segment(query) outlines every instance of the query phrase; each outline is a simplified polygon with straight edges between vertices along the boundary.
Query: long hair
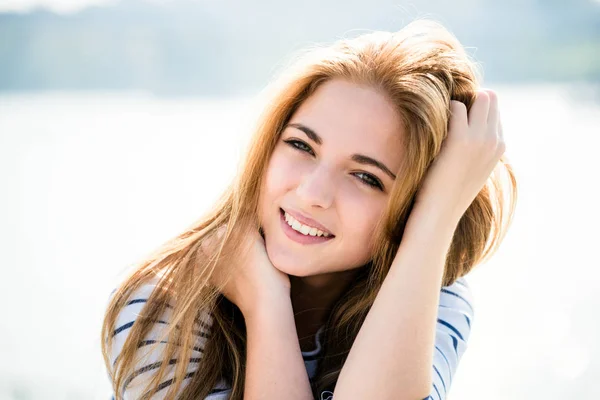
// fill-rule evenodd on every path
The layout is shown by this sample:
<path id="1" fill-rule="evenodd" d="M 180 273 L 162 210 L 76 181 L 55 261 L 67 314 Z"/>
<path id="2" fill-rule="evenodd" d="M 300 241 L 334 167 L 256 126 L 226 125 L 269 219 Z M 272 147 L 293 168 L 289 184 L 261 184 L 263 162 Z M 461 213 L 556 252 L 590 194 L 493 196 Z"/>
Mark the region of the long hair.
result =
<path id="1" fill-rule="evenodd" d="M 420 19 L 395 32 L 370 32 L 354 38 L 344 38 L 328 45 L 317 45 L 300 52 L 267 88 L 267 99 L 236 177 L 209 212 L 138 265 L 117 289 L 107 308 L 102 328 L 102 351 L 118 400 L 124 384 L 134 370 L 137 346 L 168 307 L 173 319 L 166 331 L 168 345 L 163 352 L 162 362 L 146 388 L 149 398 L 165 379 L 168 368 L 174 368 L 174 380 L 164 398 L 174 400 L 187 373 L 185 362 L 169 363 L 171 359 L 190 360 L 199 327 L 206 326 L 201 315 L 208 313 L 212 318 L 211 331 L 198 368 L 179 395 L 179 399 L 203 399 L 222 377 L 232 386 L 231 399 L 242 399 L 244 390 L 246 341 L 245 325 L 240 310 L 222 295 L 219 288 L 209 284 L 213 272 L 227 270 L 227 258 L 243 254 L 248 249 L 238 249 L 241 238 L 259 228 L 258 199 L 268 162 L 283 128 L 298 107 L 325 81 L 340 79 L 374 88 L 393 103 L 403 122 L 405 157 L 384 213 L 377 226 L 374 253 L 368 264 L 360 268 L 350 289 L 336 301 L 326 322 L 323 338 L 323 355 L 311 385 L 316 399 L 323 390 L 332 391 L 354 340 L 385 278 L 397 251 L 418 190 L 428 168 L 438 153 L 447 134 L 451 100 L 461 101 L 470 109 L 479 87 L 478 66 L 466 53 L 456 38 L 438 23 Z M 450 285 L 491 256 L 501 243 L 512 221 L 517 197 L 516 178 L 504 155 L 485 184 L 458 223 L 445 262 L 443 286 Z M 150 279 L 159 279 L 156 287 L 129 334 L 115 365 L 110 365 L 109 356 L 116 319 L 131 294 Z M 203 241 L 213 236 L 222 224 L 227 224 L 226 233 L 218 243 L 218 251 L 210 258 L 200 249 Z M 505 172 L 509 179 L 503 180 L 499 172 Z"/>

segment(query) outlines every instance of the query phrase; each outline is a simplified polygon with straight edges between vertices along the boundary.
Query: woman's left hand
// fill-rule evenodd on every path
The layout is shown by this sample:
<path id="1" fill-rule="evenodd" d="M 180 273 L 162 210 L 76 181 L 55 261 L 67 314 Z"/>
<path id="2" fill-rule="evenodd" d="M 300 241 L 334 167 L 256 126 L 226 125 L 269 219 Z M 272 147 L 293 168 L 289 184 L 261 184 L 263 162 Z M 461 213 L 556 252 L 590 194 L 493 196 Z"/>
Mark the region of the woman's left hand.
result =
<path id="1" fill-rule="evenodd" d="M 430 166 L 415 199 L 415 207 L 427 207 L 448 212 L 454 217 L 460 219 L 482 188 L 505 151 L 505 146 L 499 114 L 497 97 L 496 93 L 490 90 L 480 90 L 468 114 L 464 103 L 452 100 L 450 105 L 451 111 L 448 134 L 442 145 L 440 152 Z"/>

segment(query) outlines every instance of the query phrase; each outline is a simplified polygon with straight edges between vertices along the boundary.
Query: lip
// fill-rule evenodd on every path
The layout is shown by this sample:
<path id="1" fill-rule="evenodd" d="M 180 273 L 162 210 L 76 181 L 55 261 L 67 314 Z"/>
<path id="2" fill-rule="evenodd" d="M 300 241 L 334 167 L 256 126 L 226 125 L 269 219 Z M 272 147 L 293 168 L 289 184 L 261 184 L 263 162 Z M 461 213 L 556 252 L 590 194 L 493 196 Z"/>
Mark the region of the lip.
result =
<path id="1" fill-rule="evenodd" d="M 313 220 L 295 211 L 291 210 L 286 210 L 282 208 L 280 209 L 289 214 L 301 223 L 309 226 L 314 227 L 333 236 L 335 236 L 332 232 L 322 225 L 316 221 Z"/>
<path id="2" fill-rule="evenodd" d="M 307 245 L 310 244 L 317 244 L 326 242 L 333 239 L 335 237 L 333 236 L 326 237 L 322 236 L 315 236 L 305 235 L 295 230 L 286 222 L 285 217 L 284 211 L 280 208 L 280 217 L 281 225 L 282 229 L 287 237 L 292 240 L 298 243 Z"/>

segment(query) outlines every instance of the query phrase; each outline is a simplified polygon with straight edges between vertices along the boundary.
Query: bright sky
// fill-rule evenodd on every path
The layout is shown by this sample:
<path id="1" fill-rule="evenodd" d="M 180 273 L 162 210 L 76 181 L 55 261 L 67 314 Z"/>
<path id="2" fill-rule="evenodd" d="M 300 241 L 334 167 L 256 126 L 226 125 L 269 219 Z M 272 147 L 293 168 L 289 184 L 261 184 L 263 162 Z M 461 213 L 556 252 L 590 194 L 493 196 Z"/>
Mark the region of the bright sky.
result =
<path id="1" fill-rule="evenodd" d="M 36 7 L 42 7 L 50 9 L 58 13 L 70 13 L 78 11 L 91 5 L 98 5 L 115 3 L 120 0 L 0 0 L 0 12 L 13 11 L 26 12 Z"/>
<path id="2" fill-rule="evenodd" d="M 122 0 L 0 0 L 0 12 L 13 11 L 26 12 L 35 7 L 42 6 L 50 9 L 58 13 L 70 13 L 78 11 L 91 5 L 98 5 L 114 3 Z M 600 3 L 600 0 L 589 0 L 593 3 Z M 150 1 L 157 1 L 161 2 L 166 0 L 147 0 Z"/>

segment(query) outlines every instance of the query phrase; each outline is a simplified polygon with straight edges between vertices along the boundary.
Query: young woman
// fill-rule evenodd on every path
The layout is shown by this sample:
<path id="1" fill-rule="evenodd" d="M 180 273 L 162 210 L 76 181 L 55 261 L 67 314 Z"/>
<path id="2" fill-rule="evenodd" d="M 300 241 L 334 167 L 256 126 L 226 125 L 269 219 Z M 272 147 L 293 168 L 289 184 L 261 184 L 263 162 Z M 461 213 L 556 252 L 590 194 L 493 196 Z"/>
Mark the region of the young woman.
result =
<path id="1" fill-rule="evenodd" d="M 511 221 L 516 201 L 516 179 L 504 155 L 505 148 L 495 92 L 478 89 L 476 69 L 455 38 L 439 24 L 418 20 L 396 33 L 375 32 L 310 50 L 283 72 L 275 82 L 238 176 L 211 211 L 144 261 L 112 294 L 104 320 L 102 335 L 103 354 L 117 399 L 415 399 L 445 399 L 459 362 L 466 349 L 474 313 L 471 290 L 464 276 L 498 249 Z M 508 174 L 509 212 L 506 219 L 505 189 L 498 173 L 501 168 Z"/>

